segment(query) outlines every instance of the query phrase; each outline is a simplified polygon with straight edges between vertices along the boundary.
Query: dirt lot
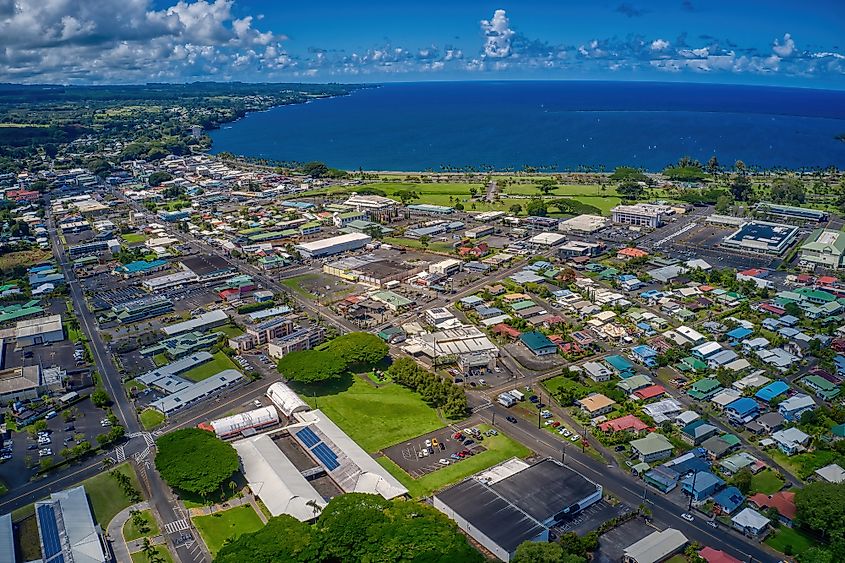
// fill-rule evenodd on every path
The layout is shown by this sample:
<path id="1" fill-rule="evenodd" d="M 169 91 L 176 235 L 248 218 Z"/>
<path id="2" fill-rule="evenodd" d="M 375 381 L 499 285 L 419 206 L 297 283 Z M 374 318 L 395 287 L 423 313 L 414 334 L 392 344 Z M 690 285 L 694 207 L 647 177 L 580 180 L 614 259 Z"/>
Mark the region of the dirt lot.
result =
<path id="1" fill-rule="evenodd" d="M 449 456 L 466 449 L 476 453 L 484 451 L 483 441 L 480 443 L 472 437 L 473 443 L 468 447 L 463 443 L 453 438 L 453 434 L 459 429 L 451 427 L 446 427 L 433 432 L 420 436 L 404 443 L 398 444 L 386 449 L 383 453 L 396 463 L 411 476 L 416 478 L 440 469 L 443 465 L 439 463 L 439 459 L 447 459 L 451 463 L 460 463 Z M 434 448 L 434 453 L 419 458 L 419 453 L 426 449 L 425 441 L 435 439 L 439 442 L 439 447 Z"/>

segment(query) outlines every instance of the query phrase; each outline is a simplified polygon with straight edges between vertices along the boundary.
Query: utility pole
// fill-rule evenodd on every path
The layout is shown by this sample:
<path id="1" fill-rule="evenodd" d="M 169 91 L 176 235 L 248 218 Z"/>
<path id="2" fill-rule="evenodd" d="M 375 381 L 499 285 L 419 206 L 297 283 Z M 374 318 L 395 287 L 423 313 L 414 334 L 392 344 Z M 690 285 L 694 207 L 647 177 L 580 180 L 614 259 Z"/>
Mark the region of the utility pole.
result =
<path id="1" fill-rule="evenodd" d="M 494 426 L 495 426 L 495 414 L 496 416 L 495 410 L 492 414 L 492 420 L 491 425 Z"/>
<path id="2" fill-rule="evenodd" d="M 692 486 L 688 507 L 688 511 L 691 510 L 694 494 L 695 496 L 695 485 L 698 471 L 694 471 L 693 476 Z"/>

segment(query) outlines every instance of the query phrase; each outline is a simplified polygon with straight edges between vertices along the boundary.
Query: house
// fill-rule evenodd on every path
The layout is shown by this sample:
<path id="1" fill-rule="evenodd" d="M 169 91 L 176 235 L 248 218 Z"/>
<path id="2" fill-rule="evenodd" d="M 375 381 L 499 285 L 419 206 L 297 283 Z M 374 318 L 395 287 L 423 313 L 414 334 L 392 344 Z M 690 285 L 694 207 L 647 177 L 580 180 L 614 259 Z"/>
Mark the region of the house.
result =
<path id="1" fill-rule="evenodd" d="M 797 428 L 793 427 L 775 432 L 770 436 L 781 451 L 790 456 L 805 450 L 810 441 L 811 437 Z"/>
<path id="2" fill-rule="evenodd" d="M 700 415 L 694 411 L 688 410 L 677 414 L 674 418 L 674 423 L 680 427 L 684 427 L 689 424 L 699 419 Z"/>
<path id="3" fill-rule="evenodd" d="M 630 442 L 632 453 L 640 459 L 640 461 L 648 463 L 671 456 L 673 449 L 671 442 L 664 436 L 656 432 L 652 432 L 643 438 L 637 439 Z"/>
<path id="4" fill-rule="evenodd" d="M 723 551 L 706 546 L 699 551 L 698 554 L 706 563 L 742 563 L 742 562 Z"/>
<path id="5" fill-rule="evenodd" d="M 545 335 L 543 333 L 536 331 L 522 333 L 519 337 L 520 341 L 534 354 L 537 356 L 543 356 L 556 354 L 558 349 L 556 345 Z"/>
<path id="6" fill-rule="evenodd" d="M 663 465 L 661 465 L 646 471 L 643 475 L 643 480 L 650 485 L 664 493 L 671 491 L 676 487 L 680 476 L 676 471 Z M 645 464 L 646 468 L 649 465 Z"/>
<path id="7" fill-rule="evenodd" d="M 666 392 L 664 387 L 660 385 L 654 384 L 655 385 L 650 385 L 644 388 L 639 389 L 633 393 L 634 397 L 642 401 L 646 401 L 662 396 Z"/>
<path id="8" fill-rule="evenodd" d="M 723 513 L 730 514 L 740 507 L 745 500 L 744 496 L 739 489 L 733 486 L 729 486 L 712 496 L 715 505 L 719 507 Z"/>
<path id="9" fill-rule="evenodd" d="M 681 431 L 681 436 L 683 440 L 693 445 L 698 445 L 708 438 L 718 433 L 718 428 L 699 419 L 683 427 Z"/>
<path id="10" fill-rule="evenodd" d="M 626 563 L 657 563 L 668 559 L 675 554 L 680 553 L 687 544 L 688 540 L 678 529 L 668 528 L 662 531 L 656 531 L 625 548 L 622 561 Z"/>
<path id="11" fill-rule="evenodd" d="M 770 520 L 752 508 L 745 508 L 731 519 L 733 528 L 750 537 L 760 537 L 765 534 L 769 526 Z"/>
<path id="12" fill-rule="evenodd" d="M 692 398 L 700 401 L 709 399 L 722 389 L 721 384 L 717 379 L 711 378 L 706 378 L 695 382 L 690 388 L 687 393 Z"/>
<path id="13" fill-rule="evenodd" d="M 711 341 L 709 342 L 705 342 L 696 346 L 691 349 L 691 354 L 703 361 L 707 361 L 712 356 L 720 352 L 722 348 L 718 342 Z"/>
<path id="14" fill-rule="evenodd" d="M 648 256 L 648 252 L 637 248 L 627 247 L 622 249 L 617 252 L 616 258 L 620 260 L 629 260 L 633 259 L 644 258 Z"/>
<path id="15" fill-rule="evenodd" d="M 750 422 L 745 425 L 746 429 L 757 434 L 771 434 L 771 433 L 781 429 L 785 421 L 785 419 L 780 413 L 772 411 L 761 415 L 756 419 Z"/>
<path id="16" fill-rule="evenodd" d="M 656 357 L 658 356 L 658 352 L 649 346 L 643 345 L 632 347 L 631 351 L 633 359 L 649 367 L 655 366 L 657 362 Z"/>
<path id="17" fill-rule="evenodd" d="M 582 367 L 587 376 L 594 381 L 598 382 L 609 381 L 612 376 L 611 370 L 601 363 L 595 362 L 587 362 L 582 365 Z"/>
<path id="18" fill-rule="evenodd" d="M 614 432 L 626 431 L 639 432 L 648 429 L 648 426 L 642 421 L 634 415 L 630 414 L 599 424 L 598 428 L 605 432 L 611 431 Z"/>
<path id="19" fill-rule="evenodd" d="M 726 440 L 725 438 L 718 436 L 713 436 L 701 442 L 701 447 L 704 448 L 712 459 L 718 459 L 733 450 L 738 444 L 738 442 L 734 440 Z"/>
<path id="20" fill-rule="evenodd" d="M 816 470 L 815 474 L 824 481 L 830 483 L 841 483 L 845 482 L 845 469 L 834 463 Z"/>
<path id="21" fill-rule="evenodd" d="M 803 413 L 815 409 L 816 405 L 815 401 L 809 396 L 805 394 L 797 394 L 778 404 L 778 412 L 788 421 L 798 420 Z"/>
<path id="22" fill-rule="evenodd" d="M 797 511 L 795 501 L 795 492 L 781 491 L 771 495 L 766 495 L 762 493 L 758 493 L 748 498 L 748 503 L 759 509 L 764 509 L 773 508 L 777 511 L 780 522 L 787 526 L 791 527 L 796 517 Z"/>
<path id="23" fill-rule="evenodd" d="M 628 394 L 630 394 L 640 389 L 652 385 L 652 380 L 649 376 L 638 374 L 623 380 L 617 383 L 616 387 Z"/>
<path id="24" fill-rule="evenodd" d="M 736 400 L 729 404 L 725 409 L 729 419 L 734 424 L 744 424 L 752 420 L 759 412 L 759 404 L 753 399 L 749 397 L 744 397 Z"/>
<path id="25" fill-rule="evenodd" d="M 726 333 L 726 335 L 730 340 L 732 345 L 735 345 L 749 336 L 754 333 L 752 329 L 741 326 Z"/>
<path id="26" fill-rule="evenodd" d="M 768 403 L 785 393 L 789 391 L 789 386 L 783 381 L 778 380 L 770 383 L 761 388 L 755 393 L 755 397 L 760 400 Z"/>
<path id="27" fill-rule="evenodd" d="M 576 401 L 576 404 L 580 406 L 581 410 L 590 415 L 591 419 L 611 411 L 616 402 L 602 394 L 598 393 L 595 393 Z"/>
<path id="28" fill-rule="evenodd" d="M 831 401 L 839 395 L 840 391 L 839 387 L 835 385 L 826 379 L 817 375 L 808 375 L 801 380 L 801 383 L 813 391 L 818 396 L 824 400 Z"/>
<path id="29" fill-rule="evenodd" d="M 625 373 L 629 373 L 633 371 L 633 365 L 626 359 L 622 356 L 618 355 L 605 356 L 604 360 L 616 373 L 620 374 Z"/>
<path id="30" fill-rule="evenodd" d="M 712 473 L 705 471 L 697 471 L 686 477 L 682 482 L 682 491 L 686 494 L 692 497 L 693 501 L 701 501 L 711 496 L 724 485 L 724 481 Z"/>
<path id="31" fill-rule="evenodd" d="M 763 467 L 763 464 L 752 455 L 745 452 L 739 452 L 726 458 L 719 462 L 719 465 L 725 473 L 732 475 L 737 473 L 743 469 L 749 468 L 754 473 L 760 470 L 758 469 Z"/>

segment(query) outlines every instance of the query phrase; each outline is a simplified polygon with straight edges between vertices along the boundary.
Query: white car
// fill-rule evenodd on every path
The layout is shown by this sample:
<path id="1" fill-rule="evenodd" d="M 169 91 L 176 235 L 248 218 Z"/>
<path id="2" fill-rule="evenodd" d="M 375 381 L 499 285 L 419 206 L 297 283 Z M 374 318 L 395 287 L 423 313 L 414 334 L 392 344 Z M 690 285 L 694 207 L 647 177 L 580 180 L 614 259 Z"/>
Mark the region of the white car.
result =
<path id="1" fill-rule="evenodd" d="M 564 437 L 569 437 L 571 434 L 572 433 L 568 430 L 569 429 L 563 428 L 562 432 L 561 432 Z"/>
<path id="2" fill-rule="evenodd" d="M 257 408 L 261 408 L 263 405 L 260 400 L 257 399 L 253 401 L 253 405 Z"/>
<path id="3" fill-rule="evenodd" d="M 437 462 L 440 464 L 445 466 L 450 464 L 450 461 L 444 458 L 442 458 Z"/>
<path id="4" fill-rule="evenodd" d="M 428 449 L 424 449 L 423 451 L 422 449 L 423 456 L 425 457 L 429 455 L 430 455 L 430 453 Z"/>
<path id="5" fill-rule="evenodd" d="M 685 512 L 680 516 L 684 519 L 690 522 L 692 522 L 694 519 L 693 515 Z"/>
<path id="6" fill-rule="evenodd" d="M 565 428 L 562 427 L 558 429 L 558 433 L 561 435 L 565 436 L 569 433 L 568 432 Z"/>
<path id="7" fill-rule="evenodd" d="M 574 434 L 570 437 L 570 441 L 575 442 L 579 440 L 580 439 L 580 435 L 576 434 Z"/>
<path id="8" fill-rule="evenodd" d="M 426 448 L 431 447 L 432 444 L 430 439 L 426 439 L 425 442 L 425 444 Z"/>
<path id="9" fill-rule="evenodd" d="M 52 455 L 52 449 L 50 448 L 43 448 L 39 450 L 39 456 L 42 457 L 48 456 Z"/>
<path id="10" fill-rule="evenodd" d="M 100 422 L 101 426 L 106 427 L 113 425 L 109 419 L 102 419 Z"/>
<path id="11" fill-rule="evenodd" d="M 547 426 L 548 426 L 554 423 L 554 420 L 550 419 L 547 419 L 544 424 Z"/>

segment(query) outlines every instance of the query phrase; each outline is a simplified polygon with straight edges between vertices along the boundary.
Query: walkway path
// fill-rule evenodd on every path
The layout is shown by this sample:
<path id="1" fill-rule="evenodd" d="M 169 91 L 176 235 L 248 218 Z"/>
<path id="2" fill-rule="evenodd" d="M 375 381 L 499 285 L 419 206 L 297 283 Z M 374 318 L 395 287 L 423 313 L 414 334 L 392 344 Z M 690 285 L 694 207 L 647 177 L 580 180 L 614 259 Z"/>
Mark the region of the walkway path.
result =
<path id="1" fill-rule="evenodd" d="M 209 515 L 236 507 L 251 504 L 255 501 L 252 494 L 244 494 L 242 497 L 229 500 L 224 503 L 215 504 L 206 506 L 194 507 L 188 509 L 190 517 Z M 256 512 L 260 515 L 264 515 L 260 510 L 256 509 Z"/>
<path id="2" fill-rule="evenodd" d="M 119 512 L 109 523 L 107 528 L 107 532 L 115 557 L 118 562 L 131 561 L 130 550 L 123 536 L 123 526 L 128 521 L 131 516 L 131 511 L 136 510 L 142 511 L 150 508 L 149 503 L 145 501 L 126 508 Z"/>

